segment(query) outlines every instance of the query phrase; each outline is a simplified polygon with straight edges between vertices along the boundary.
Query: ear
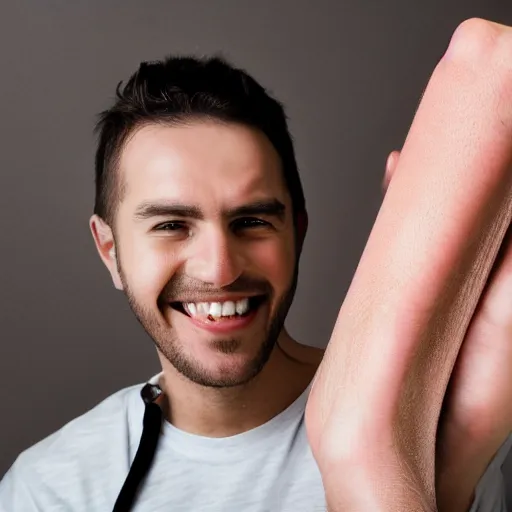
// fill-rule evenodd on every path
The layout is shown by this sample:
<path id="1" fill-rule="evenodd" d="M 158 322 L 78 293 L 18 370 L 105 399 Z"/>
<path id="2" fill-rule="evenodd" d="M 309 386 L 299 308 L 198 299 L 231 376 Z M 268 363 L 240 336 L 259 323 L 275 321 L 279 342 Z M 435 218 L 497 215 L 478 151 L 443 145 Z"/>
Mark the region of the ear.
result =
<path id="1" fill-rule="evenodd" d="M 115 288 L 119 290 L 123 290 L 122 280 L 119 273 L 116 256 L 116 251 L 114 237 L 110 226 L 102 219 L 98 215 L 93 215 L 90 219 L 89 223 L 95 244 L 101 259 L 109 271 L 111 275 Z"/>
<path id="2" fill-rule="evenodd" d="M 296 223 L 296 235 L 297 239 L 296 243 L 299 256 L 302 250 L 302 249 L 308 226 L 308 215 L 305 210 L 297 214 Z"/>
<path id="3" fill-rule="evenodd" d="M 400 155 L 400 151 L 396 150 L 390 153 L 387 159 L 386 164 L 385 173 L 382 185 L 384 192 L 386 191 L 388 187 L 399 161 Z"/>

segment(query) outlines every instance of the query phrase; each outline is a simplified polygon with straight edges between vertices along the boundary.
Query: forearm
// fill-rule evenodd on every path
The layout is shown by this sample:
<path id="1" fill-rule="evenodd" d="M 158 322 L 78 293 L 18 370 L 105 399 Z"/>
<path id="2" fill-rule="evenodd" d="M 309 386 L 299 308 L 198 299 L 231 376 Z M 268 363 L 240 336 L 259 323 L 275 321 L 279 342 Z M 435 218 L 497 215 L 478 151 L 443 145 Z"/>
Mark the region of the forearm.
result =
<path id="1" fill-rule="evenodd" d="M 404 468 L 401 462 L 391 463 L 387 455 L 388 462 L 384 465 L 364 459 L 345 465 L 343 470 L 333 465 L 331 476 L 328 469 L 323 472 L 326 482 L 326 499 L 328 512 L 389 512 L 393 511 L 422 512 L 437 512 L 435 495 L 433 491 L 421 488 L 416 478 L 408 472 L 412 468 Z M 338 489 L 332 488 L 332 482 L 343 482 Z"/>
<path id="2" fill-rule="evenodd" d="M 332 512 L 364 510 L 401 511 L 435 511 L 435 447 L 437 423 L 445 391 L 465 333 L 512 215 L 511 173 L 512 137 L 512 84 L 505 63 L 505 52 L 489 25 L 472 22 L 459 29 L 429 83 L 405 143 L 395 177 L 391 183 L 342 308 L 308 402 L 307 419 L 309 438 L 325 479 L 327 496 Z M 347 476 L 358 462 L 364 469 L 355 473 L 353 486 Z"/>

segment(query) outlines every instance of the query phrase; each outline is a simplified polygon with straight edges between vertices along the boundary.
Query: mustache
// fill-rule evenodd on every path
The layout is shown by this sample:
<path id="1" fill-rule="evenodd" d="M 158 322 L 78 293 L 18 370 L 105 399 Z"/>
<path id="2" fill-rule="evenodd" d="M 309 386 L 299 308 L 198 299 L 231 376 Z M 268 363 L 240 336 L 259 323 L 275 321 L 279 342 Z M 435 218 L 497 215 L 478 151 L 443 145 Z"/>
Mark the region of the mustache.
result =
<path id="1" fill-rule="evenodd" d="M 184 276 L 174 276 L 166 285 L 161 295 L 162 302 L 178 302 L 186 299 L 192 302 L 196 302 L 200 300 L 207 300 L 211 296 L 226 293 L 254 295 L 269 295 L 272 291 L 272 287 L 268 281 L 247 276 L 241 275 L 237 280 L 222 288 L 213 288 L 202 281 L 192 280 Z"/>

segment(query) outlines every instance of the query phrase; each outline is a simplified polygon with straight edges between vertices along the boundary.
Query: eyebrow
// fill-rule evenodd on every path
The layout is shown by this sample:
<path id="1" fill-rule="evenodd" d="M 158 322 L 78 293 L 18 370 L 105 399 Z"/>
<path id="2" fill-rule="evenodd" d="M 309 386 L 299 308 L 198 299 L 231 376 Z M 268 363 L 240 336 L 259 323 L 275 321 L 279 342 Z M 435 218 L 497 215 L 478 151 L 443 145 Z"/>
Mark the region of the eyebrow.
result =
<path id="1" fill-rule="evenodd" d="M 159 202 L 144 202 L 137 207 L 134 215 L 135 219 L 140 221 L 150 219 L 156 217 L 174 217 L 204 220 L 205 216 L 202 210 L 196 206 L 177 203 Z M 250 216 L 261 215 L 274 217 L 281 221 L 285 220 L 284 219 L 286 209 L 285 204 L 274 198 L 272 199 L 255 201 L 247 204 L 228 209 L 223 212 L 223 216 L 230 218 L 245 216 Z"/>

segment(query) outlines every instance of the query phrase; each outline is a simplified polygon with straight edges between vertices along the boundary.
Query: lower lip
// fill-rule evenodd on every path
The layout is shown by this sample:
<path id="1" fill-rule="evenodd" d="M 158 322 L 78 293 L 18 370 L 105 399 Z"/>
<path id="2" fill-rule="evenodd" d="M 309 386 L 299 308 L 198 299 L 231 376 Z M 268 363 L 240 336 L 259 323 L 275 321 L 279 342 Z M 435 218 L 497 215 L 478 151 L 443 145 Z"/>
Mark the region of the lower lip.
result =
<path id="1" fill-rule="evenodd" d="M 214 321 L 206 320 L 202 320 L 186 315 L 185 316 L 196 326 L 201 329 L 214 333 L 229 333 L 243 329 L 249 326 L 251 322 L 255 319 L 256 315 L 263 305 L 261 303 L 257 308 L 253 310 L 246 316 L 238 317 L 222 320 Z"/>

